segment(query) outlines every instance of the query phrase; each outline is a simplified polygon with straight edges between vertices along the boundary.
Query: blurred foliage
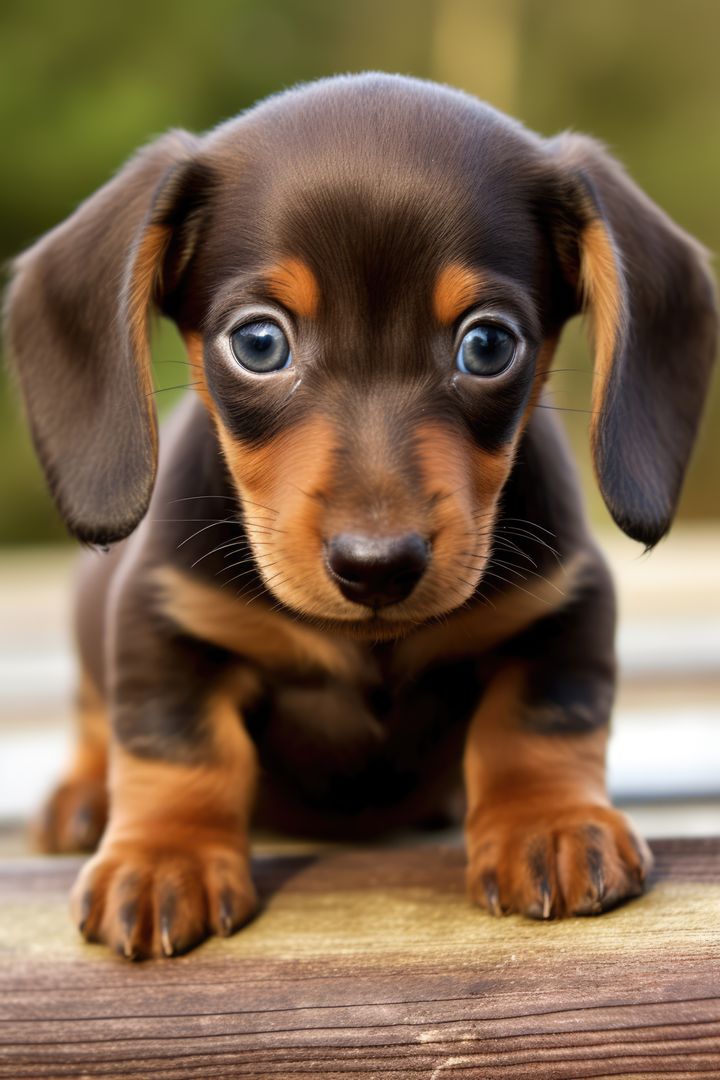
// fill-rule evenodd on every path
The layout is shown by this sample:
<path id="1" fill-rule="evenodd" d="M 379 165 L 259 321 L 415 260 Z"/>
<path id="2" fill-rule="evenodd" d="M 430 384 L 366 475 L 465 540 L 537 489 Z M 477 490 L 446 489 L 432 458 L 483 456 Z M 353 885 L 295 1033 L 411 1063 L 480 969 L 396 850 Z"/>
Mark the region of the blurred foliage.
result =
<path id="1" fill-rule="evenodd" d="M 343 71 L 379 69 L 430 77 L 468 89 L 546 134 L 565 128 L 588 131 L 604 140 L 657 202 L 714 251 L 720 246 L 718 105 L 720 101 L 720 69 L 716 57 L 720 15 L 718 0 L 606 0 L 601 6 L 566 0 L 213 0 L 127 0 L 122 4 L 99 4 L 94 0 L 4 0 L 0 22 L 0 114 L 6 150 L 0 175 L 0 255 L 5 260 L 64 217 L 111 174 L 136 147 L 172 125 L 202 131 L 267 94 L 302 80 Z M 3 375 L 0 386 L 0 543 L 26 543 L 61 538 L 64 534 L 46 494 L 14 393 Z M 566 336 L 558 362 L 552 385 L 555 404 L 571 410 L 566 415 L 583 469 L 589 470 L 585 434 L 590 383 L 587 349 L 574 326 Z M 681 509 L 685 518 L 720 517 L 717 459 L 720 448 L 720 392 L 718 381 Z M 161 406 L 169 404 L 179 391 L 164 390 L 186 380 L 182 349 L 173 328 L 163 327 L 156 338 L 156 372 Z M 594 486 L 588 484 L 594 515 L 603 518 Z"/>

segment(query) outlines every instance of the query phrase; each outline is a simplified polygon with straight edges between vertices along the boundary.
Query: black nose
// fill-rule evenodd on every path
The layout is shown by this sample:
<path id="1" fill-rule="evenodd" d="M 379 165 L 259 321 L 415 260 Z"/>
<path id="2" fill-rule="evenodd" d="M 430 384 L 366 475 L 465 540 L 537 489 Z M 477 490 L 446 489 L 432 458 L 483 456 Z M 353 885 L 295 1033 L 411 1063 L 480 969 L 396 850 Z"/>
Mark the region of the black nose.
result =
<path id="1" fill-rule="evenodd" d="M 357 534 L 338 534 L 327 545 L 327 564 L 331 575 L 345 597 L 354 602 L 376 608 L 399 602 L 408 597 L 422 577 L 429 560 L 429 544 L 417 533 L 408 533 L 400 536 L 376 537 Z"/>

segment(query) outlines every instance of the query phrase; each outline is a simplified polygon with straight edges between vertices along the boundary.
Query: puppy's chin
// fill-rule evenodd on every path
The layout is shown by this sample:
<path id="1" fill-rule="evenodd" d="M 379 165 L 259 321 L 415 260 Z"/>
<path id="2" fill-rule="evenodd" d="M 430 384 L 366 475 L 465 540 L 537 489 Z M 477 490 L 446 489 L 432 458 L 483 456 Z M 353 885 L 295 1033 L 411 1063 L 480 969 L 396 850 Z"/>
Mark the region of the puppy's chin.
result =
<path id="1" fill-rule="evenodd" d="M 451 615 L 456 610 L 469 602 L 477 590 L 482 579 L 482 574 L 473 588 L 467 581 L 459 581 L 457 590 L 448 590 L 436 603 L 420 590 L 416 603 L 411 597 L 403 602 L 378 609 L 374 609 L 347 601 L 338 594 L 337 601 L 328 603 L 326 597 L 315 595 L 304 600 L 294 593 L 291 597 L 280 595 L 282 589 L 273 590 L 272 583 L 268 584 L 268 591 L 290 612 L 308 620 L 328 633 L 341 635 L 365 641 L 388 641 L 405 637 L 423 626 Z"/>

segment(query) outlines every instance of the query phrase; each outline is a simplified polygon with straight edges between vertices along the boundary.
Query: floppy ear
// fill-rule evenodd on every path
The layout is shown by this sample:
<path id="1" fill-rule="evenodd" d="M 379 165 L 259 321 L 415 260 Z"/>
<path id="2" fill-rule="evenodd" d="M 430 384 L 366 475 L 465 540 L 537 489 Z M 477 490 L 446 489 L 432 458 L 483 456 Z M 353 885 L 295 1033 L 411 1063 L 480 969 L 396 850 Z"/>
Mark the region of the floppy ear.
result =
<path id="1" fill-rule="evenodd" d="M 148 316 L 162 265 L 173 236 L 172 219 L 197 142 L 183 132 L 172 132 L 139 152 L 120 172 L 65 221 L 18 258 L 6 303 L 6 327 L 10 356 L 23 395 L 34 443 L 56 503 L 71 532 L 86 542 L 107 543 L 127 536 L 144 516 L 151 494 L 157 463 L 157 431 L 148 346 Z"/>
<path id="2" fill-rule="evenodd" d="M 647 198 L 599 144 L 584 136 L 562 135 L 548 143 L 561 172 L 561 258 L 577 289 L 579 305 L 590 310 L 595 340 L 595 368 L 591 433 L 595 470 L 604 499 L 616 523 L 631 537 L 651 547 L 667 532 L 674 516 L 686 467 L 695 439 L 715 355 L 718 316 L 715 289 L 704 250 Z"/>

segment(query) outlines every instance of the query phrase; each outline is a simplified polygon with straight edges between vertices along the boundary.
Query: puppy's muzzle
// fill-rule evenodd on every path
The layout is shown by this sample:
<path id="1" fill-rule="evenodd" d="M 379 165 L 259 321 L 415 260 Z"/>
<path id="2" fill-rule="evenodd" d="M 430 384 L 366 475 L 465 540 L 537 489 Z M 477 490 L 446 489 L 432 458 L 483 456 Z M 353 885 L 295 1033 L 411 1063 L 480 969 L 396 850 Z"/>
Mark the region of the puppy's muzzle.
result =
<path id="1" fill-rule="evenodd" d="M 397 536 L 382 537 L 343 533 L 331 538 L 326 547 L 326 563 L 331 578 L 345 597 L 355 603 L 376 609 L 405 600 L 411 594 L 424 574 L 430 559 L 430 545 L 419 534 L 412 532 Z"/>

